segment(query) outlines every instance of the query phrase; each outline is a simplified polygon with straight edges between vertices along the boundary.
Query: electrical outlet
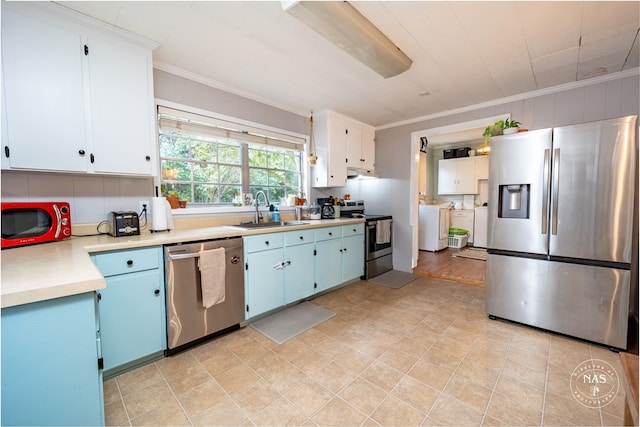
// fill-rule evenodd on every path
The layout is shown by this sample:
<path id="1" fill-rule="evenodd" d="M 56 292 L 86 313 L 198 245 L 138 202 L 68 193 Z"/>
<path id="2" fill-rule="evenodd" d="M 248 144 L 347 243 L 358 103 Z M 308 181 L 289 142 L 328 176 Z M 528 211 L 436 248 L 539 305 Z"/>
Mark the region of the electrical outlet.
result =
<path id="1" fill-rule="evenodd" d="M 138 212 L 139 214 L 143 211 L 144 207 L 146 205 L 147 213 L 149 213 L 150 207 L 149 201 L 139 201 L 139 205 Z"/>

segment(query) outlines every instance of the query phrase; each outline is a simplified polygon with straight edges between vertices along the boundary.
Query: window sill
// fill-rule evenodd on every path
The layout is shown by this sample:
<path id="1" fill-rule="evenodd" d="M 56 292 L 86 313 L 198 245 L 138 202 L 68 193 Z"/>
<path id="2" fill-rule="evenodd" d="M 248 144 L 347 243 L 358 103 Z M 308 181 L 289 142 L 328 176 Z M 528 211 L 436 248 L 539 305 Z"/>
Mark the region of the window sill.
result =
<path id="1" fill-rule="evenodd" d="M 172 213 L 174 216 L 193 215 L 202 215 L 217 214 L 224 215 L 246 213 L 251 213 L 255 212 L 255 206 L 241 206 L 237 207 L 233 206 L 220 206 L 192 207 L 188 206 L 185 208 L 172 209 Z M 296 207 L 281 206 L 283 207 L 278 207 L 278 211 L 283 212 L 293 212 Z M 259 211 L 263 212 L 267 209 L 261 206 Z"/>

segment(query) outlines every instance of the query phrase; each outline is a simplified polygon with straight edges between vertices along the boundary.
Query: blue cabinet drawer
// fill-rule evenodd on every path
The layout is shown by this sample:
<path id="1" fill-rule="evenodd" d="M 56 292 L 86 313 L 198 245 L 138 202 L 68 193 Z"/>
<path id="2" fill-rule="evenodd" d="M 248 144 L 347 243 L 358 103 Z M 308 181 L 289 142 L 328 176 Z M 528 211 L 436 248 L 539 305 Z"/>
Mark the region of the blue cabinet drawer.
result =
<path id="1" fill-rule="evenodd" d="M 354 224 L 342 226 L 342 237 L 347 237 L 351 236 L 364 234 L 364 226 L 363 222 L 358 224 Z"/>
<path id="2" fill-rule="evenodd" d="M 283 233 L 270 233 L 258 235 L 243 237 L 245 250 L 249 253 L 271 249 L 279 248 L 283 247 Z"/>
<path id="3" fill-rule="evenodd" d="M 147 248 L 95 254 L 95 262 L 99 270 L 105 277 L 159 268 L 160 257 L 158 253 L 161 249 L 158 247 Z"/>
<path id="4" fill-rule="evenodd" d="M 339 238 L 341 238 L 342 234 L 341 228 L 339 225 L 334 227 L 328 227 L 320 228 L 316 229 L 316 234 L 315 241 L 321 241 Z"/>
<path id="5" fill-rule="evenodd" d="M 314 230 L 310 229 L 305 230 L 300 230 L 285 232 L 284 234 L 285 242 L 285 246 L 289 247 L 292 246 L 308 243 L 312 243 L 314 240 Z"/>

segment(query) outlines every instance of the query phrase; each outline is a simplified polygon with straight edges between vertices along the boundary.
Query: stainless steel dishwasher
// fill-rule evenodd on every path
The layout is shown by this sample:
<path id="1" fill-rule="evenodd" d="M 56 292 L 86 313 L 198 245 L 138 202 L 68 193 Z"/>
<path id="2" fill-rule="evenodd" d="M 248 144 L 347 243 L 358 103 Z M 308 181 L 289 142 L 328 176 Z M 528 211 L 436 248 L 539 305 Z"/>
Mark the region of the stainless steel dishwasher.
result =
<path id="1" fill-rule="evenodd" d="M 212 337 L 237 328 L 245 319 L 243 243 L 242 238 L 223 239 L 165 246 L 165 264 L 168 348 L 164 354 L 168 356 Z M 205 310 L 203 304 L 200 273 L 198 266 L 199 252 L 217 248 L 225 248 L 225 300 Z"/>

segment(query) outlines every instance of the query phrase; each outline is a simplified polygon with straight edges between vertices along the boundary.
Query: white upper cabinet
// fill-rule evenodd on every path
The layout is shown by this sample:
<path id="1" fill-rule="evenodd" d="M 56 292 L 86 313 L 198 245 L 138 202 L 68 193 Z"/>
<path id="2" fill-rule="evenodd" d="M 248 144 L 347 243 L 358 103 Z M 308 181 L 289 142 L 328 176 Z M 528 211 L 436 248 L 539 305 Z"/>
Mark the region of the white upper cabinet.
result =
<path id="1" fill-rule="evenodd" d="M 6 106 L 6 121 L 3 126 L 9 140 L 3 140 L 3 156 L 7 155 L 5 146 L 10 150 L 9 163 L 11 168 L 75 171 L 86 171 L 89 151 L 87 147 L 82 58 L 81 54 L 82 44 L 81 36 L 76 32 L 5 9 L 3 3 L 2 20 L 2 44 L 3 84 Z"/>
<path id="2" fill-rule="evenodd" d="M 312 183 L 313 187 L 342 187 L 346 186 L 347 173 L 346 162 L 346 123 L 341 116 L 328 111 L 324 111 L 317 114 L 314 118 L 314 137 L 316 153 L 318 157 L 316 165 L 312 169 Z"/>
<path id="3" fill-rule="evenodd" d="M 357 123 L 348 123 L 346 131 L 347 137 L 347 154 L 346 163 L 348 169 L 363 169 L 373 171 L 375 160 L 375 143 L 374 138 L 375 132 L 373 127 Z"/>
<path id="4" fill-rule="evenodd" d="M 79 24 L 79 18 L 55 5 L 3 3 L 2 33 L 3 88 L 5 109 L 3 125 L 2 168 L 71 172 L 123 174 L 148 176 L 154 174 L 156 153 L 152 77 L 151 47 L 134 43 L 113 30 L 108 34 L 94 27 L 87 21 L 86 25 Z"/>
<path id="5" fill-rule="evenodd" d="M 312 170 L 313 176 L 312 183 L 313 187 L 346 187 L 347 169 L 364 169 L 372 171 L 374 166 L 375 153 L 374 140 L 374 128 L 331 111 L 326 110 L 316 114 L 314 118 L 314 137 L 316 152 L 318 158 L 317 163 Z"/>
<path id="6" fill-rule="evenodd" d="M 150 51 L 141 47 L 100 37 L 93 37 L 88 40 L 90 59 L 89 63 L 93 150 L 95 154 L 94 172 L 152 175 L 155 149 L 155 138 L 152 79 L 151 75 L 152 63 Z"/>
<path id="7" fill-rule="evenodd" d="M 478 194 L 478 180 L 484 179 L 488 179 L 488 156 L 479 156 L 477 157 L 469 157 L 439 160 L 438 171 L 438 194 L 446 195 L 451 194 Z"/>

